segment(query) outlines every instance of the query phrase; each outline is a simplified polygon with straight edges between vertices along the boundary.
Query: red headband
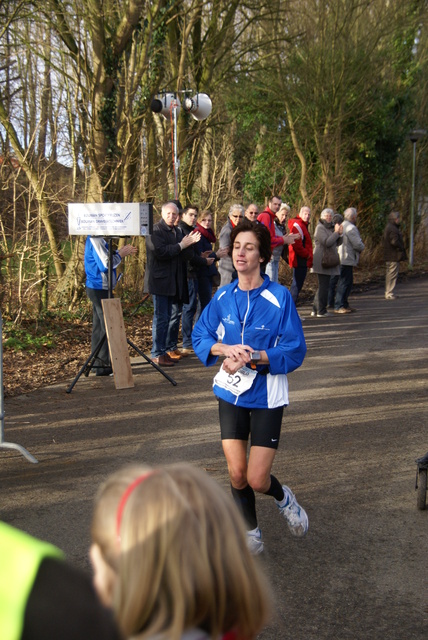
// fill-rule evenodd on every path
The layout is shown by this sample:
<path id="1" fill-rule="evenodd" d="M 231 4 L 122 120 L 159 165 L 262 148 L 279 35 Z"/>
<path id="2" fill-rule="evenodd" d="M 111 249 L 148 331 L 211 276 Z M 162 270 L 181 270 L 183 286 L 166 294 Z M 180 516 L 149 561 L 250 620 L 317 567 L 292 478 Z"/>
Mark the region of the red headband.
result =
<path id="1" fill-rule="evenodd" d="M 116 522 L 116 532 L 118 541 L 120 544 L 120 528 L 124 509 L 129 497 L 135 488 L 145 480 L 146 478 L 154 473 L 153 471 L 148 471 L 137 478 L 130 484 L 124 492 L 120 500 L 117 511 Z"/>

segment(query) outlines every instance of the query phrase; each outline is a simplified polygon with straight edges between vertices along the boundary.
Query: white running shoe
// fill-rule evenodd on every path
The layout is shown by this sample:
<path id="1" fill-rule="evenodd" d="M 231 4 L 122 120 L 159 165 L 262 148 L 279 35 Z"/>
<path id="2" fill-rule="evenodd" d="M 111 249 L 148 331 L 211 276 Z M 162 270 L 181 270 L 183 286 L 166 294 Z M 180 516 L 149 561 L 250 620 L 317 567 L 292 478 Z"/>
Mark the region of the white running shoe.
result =
<path id="1" fill-rule="evenodd" d="M 298 504 L 294 494 L 288 486 L 282 485 L 284 492 L 284 494 L 289 496 L 289 501 L 286 506 L 280 506 L 279 502 L 275 500 L 279 510 L 286 520 L 291 533 L 297 537 L 302 537 L 308 532 L 308 517 L 305 510 Z"/>
<path id="2" fill-rule="evenodd" d="M 258 555 L 263 552 L 264 548 L 264 544 L 261 538 L 261 531 L 259 527 L 255 529 L 247 532 L 247 543 L 249 550 L 252 555 Z"/>

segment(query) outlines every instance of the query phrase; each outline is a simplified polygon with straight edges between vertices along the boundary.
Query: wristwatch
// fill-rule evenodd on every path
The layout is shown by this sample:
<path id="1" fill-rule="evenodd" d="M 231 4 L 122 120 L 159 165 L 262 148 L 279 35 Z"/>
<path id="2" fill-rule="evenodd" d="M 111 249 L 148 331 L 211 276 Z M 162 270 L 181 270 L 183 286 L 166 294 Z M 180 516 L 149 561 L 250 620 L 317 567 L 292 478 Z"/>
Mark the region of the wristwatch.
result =
<path id="1" fill-rule="evenodd" d="M 250 365 L 252 369 L 255 369 L 257 364 L 259 363 L 261 357 L 260 355 L 260 351 L 255 351 L 251 353 L 250 354 Z"/>

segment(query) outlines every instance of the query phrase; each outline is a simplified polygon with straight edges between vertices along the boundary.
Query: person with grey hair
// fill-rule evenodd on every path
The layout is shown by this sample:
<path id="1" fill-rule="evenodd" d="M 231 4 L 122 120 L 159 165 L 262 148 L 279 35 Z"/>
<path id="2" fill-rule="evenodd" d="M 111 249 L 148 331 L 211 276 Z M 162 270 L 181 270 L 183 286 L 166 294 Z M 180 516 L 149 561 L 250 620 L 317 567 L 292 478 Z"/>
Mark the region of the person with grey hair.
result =
<path id="1" fill-rule="evenodd" d="M 150 254 L 150 271 L 148 281 L 149 292 L 152 296 L 154 308 L 152 330 L 153 345 L 151 353 L 153 361 L 163 367 L 173 366 L 174 362 L 167 353 L 167 345 L 169 341 L 168 332 L 172 315 L 173 303 L 187 303 L 189 299 L 188 293 L 186 263 L 186 249 L 200 240 L 200 232 L 193 231 L 187 235 L 183 235 L 181 228 L 174 226 L 180 211 L 174 202 L 169 201 L 162 206 L 161 213 L 162 219 L 154 225 L 152 235 L 148 237 L 146 243 L 147 249 Z"/>
<path id="2" fill-rule="evenodd" d="M 219 237 L 219 249 L 229 248 L 229 252 L 228 255 L 222 257 L 219 262 L 218 269 L 221 279 L 220 286 L 223 286 L 232 282 L 234 271 L 230 249 L 230 235 L 234 227 L 241 222 L 244 217 L 245 211 L 243 206 L 239 204 L 232 204 L 230 207 L 226 224 L 222 228 Z"/>
<path id="3" fill-rule="evenodd" d="M 320 318 L 328 316 L 327 306 L 330 278 L 332 276 L 340 274 L 340 258 L 337 250 L 337 246 L 342 243 L 342 237 L 343 228 L 341 224 L 333 224 L 333 219 L 334 211 L 330 208 L 326 208 L 321 212 L 319 221 L 315 230 L 314 238 L 315 244 L 313 259 L 313 272 L 316 273 L 318 281 L 318 288 L 314 298 L 312 315 Z"/>
<path id="4" fill-rule="evenodd" d="M 353 281 L 353 269 L 358 265 L 360 253 L 364 250 L 365 246 L 356 225 L 357 219 L 357 210 L 352 207 L 345 209 L 344 215 L 342 243 L 339 247 L 340 267 L 340 274 L 337 286 L 334 308 L 335 313 L 342 314 L 350 313 L 356 310 L 349 306 L 348 298 L 352 289 Z"/>
<path id="5" fill-rule="evenodd" d="M 399 262 L 407 259 L 407 256 L 402 235 L 400 229 L 400 212 L 394 211 L 389 214 L 387 225 L 384 232 L 384 254 L 386 265 L 385 290 L 385 299 L 389 300 L 393 300 L 397 297 L 394 293 L 399 271 Z"/>

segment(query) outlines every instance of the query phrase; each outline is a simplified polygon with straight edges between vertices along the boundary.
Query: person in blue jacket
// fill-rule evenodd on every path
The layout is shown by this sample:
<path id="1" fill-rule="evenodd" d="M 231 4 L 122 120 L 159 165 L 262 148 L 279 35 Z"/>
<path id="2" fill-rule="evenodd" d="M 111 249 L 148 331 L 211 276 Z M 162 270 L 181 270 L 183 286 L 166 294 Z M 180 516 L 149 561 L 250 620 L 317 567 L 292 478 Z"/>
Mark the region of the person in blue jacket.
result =
<path id="1" fill-rule="evenodd" d="M 304 536 L 308 529 L 308 516 L 289 487 L 281 484 L 271 471 L 279 441 L 284 407 L 288 405 L 288 389 L 287 374 L 301 366 L 306 353 L 306 346 L 301 323 L 289 291 L 284 287 L 271 281 L 267 275 L 261 273 L 261 266 L 269 262 L 271 255 L 270 233 L 265 226 L 245 220 L 231 231 L 232 262 L 238 274 L 238 279 L 218 290 L 210 303 L 203 311 L 193 331 L 193 345 L 195 353 L 205 366 L 215 365 L 220 355 L 224 358 L 220 369 L 214 379 L 213 390 L 218 399 L 222 444 L 228 467 L 233 497 L 243 513 L 247 526 L 248 545 L 254 554 L 262 553 L 264 547 L 256 515 L 255 492 L 272 495 L 292 534 L 299 537 Z M 247 445 L 251 435 L 251 444 L 247 461 Z"/>
<path id="2" fill-rule="evenodd" d="M 108 298 L 108 269 L 109 247 L 107 241 L 101 237 L 88 236 L 86 240 L 84 258 L 84 263 L 86 275 L 86 293 L 93 306 L 93 322 L 91 344 L 91 352 L 94 351 L 106 333 L 102 305 L 101 301 Z M 112 371 L 107 340 L 105 340 L 94 363 L 96 375 L 101 376 L 111 375 Z M 113 255 L 113 276 L 112 287 L 116 286 L 117 278 L 116 271 L 117 267 L 125 256 L 137 253 L 137 248 L 129 244 L 115 251 Z"/>

